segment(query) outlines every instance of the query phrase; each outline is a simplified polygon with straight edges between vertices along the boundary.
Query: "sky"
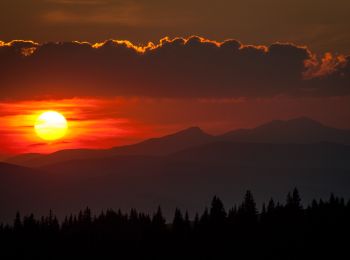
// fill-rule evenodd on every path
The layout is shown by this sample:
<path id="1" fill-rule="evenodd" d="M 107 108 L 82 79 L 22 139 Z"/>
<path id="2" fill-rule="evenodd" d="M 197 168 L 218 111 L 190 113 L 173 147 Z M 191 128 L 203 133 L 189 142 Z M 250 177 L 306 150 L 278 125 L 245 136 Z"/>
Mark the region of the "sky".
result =
<path id="1" fill-rule="evenodd" d="M 193 126 L 198 126 L 208 133 L 219 134 L 233 129 L 250 128 L 275 119 L 287 119 L 303 116 L 310 117 L 327 125 L 339 128 L 350 128 L 350 33 L 350 2 L 346 0 L 293 1 L 289 0 L 186 1 L 74 0 L 2 0 L 0 4 L 0 135 L 0 157 L 29 152 L 53 152 L 61 149 L 82 148 L 104 148 L 138 142 L 147 138 L 160 136 Z M 62 139 L 52 142 L 45 142 L 35 135 L 33 127 L 38 116 L 46 110 L 56 110 L 66 117 L 69 127 L 67 135 Z"/>
<path id="2" fill-rule="evenodd" d="M 18 39 L 31 39 L 39 42 L 56 41 L 70 41 L 74 40 L 94 42 L 99 42 L 109 39 L 126 39 L 138 44 L 145 44 L 149 41 L 156 41 L 165 36 L 173 37 L 182 36 L 199 35 L 220 41 L 230 38 L 238 39 L 247 44 L 263 44 L 267 45 L 277 41 L 292 42 L 301 45 L 307 45 L 315 52 L 331 52 L 349 54 L 350 38 L 349 30 L 350 26 L 350 2 L 346 0 L 235 0 L 119 0 L 1 0 L 0 5 L 0 39 L 7 41 Z"/>

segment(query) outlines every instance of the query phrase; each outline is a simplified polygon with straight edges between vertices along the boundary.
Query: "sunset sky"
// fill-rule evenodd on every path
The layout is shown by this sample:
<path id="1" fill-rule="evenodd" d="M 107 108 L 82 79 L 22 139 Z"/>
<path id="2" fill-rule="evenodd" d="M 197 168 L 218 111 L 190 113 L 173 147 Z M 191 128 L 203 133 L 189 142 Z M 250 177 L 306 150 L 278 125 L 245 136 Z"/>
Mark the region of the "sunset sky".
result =
<path id="1" fill-rule="evenodd" d="M 217 134 L 234 129 L 254 127 L 271 120 L 307 116 L 333 127 L 350 128 L 350 15 L 350 2 L 346 0 L 294 1 L 260 0 L 214 1 L 102 0 L 2 0 L 0 6 L 0 158 L 20 153 L 37 152 L 45 153 L 70 148 L 104 148 L 133 143 L 149 138 L 171 133 L 192 126 L 198 126 L 208 133 Z M 51 142 L 44 141 L 35 134 L 34 125 L 39 115 L 46 110 L 54 110 L 64 115 L 68 122 L 68 132 L 64 138 Z"/>
<path id="2" fill-rule="evenodd" d="M 2 40 L 9 41 L 15 39 L 31 39 L 39 42 L 54 41 L 70 41 L 74 40 L 96 42 L 100 42 L 109 39 L 127 39 L 138 44 L 145 44 L 149 41 L 156 41 L 165 36 L 175 37 L 179 36 L 200 35 L 221 41 L 230 38 L 238 39 L 247 44 L 270 44 L 277 41 L 290 42 L 309 46 L 313 50 L 319 52 L 332 52 L 349 54 L 350 44 L 350 18 L 348 14 L 350 9 L 350 2 L 346 0 L 320 0 L 316 1 L 294 0 L 189 0 L 55 0 L 1 0 L 0 5 L 0 30 Z"/>

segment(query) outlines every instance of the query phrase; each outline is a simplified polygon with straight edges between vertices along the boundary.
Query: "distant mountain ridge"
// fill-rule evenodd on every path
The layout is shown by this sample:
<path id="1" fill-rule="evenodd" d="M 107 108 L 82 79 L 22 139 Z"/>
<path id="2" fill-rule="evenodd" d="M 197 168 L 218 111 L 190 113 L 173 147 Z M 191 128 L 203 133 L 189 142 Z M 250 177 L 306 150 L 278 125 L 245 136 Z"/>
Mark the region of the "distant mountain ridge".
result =
<path id="1" fill-rule="evenodd" d="M 284 200 L 285 191 L 298 186 L 305 199 L 318 197 L 325 198 L 332 192 L 350 199 L 350 146 L 346 144 L 348 130 L 341 130 L 327 127 L 312 120 L 302 118 L 286 121 L 274 121 L 256 128 L 247 130 L 241 129 L 218 136 L 208 135 L 199 128 L 192 127 L 176 133 L 158 138 L 153 138 L 136 144 L 103 150 L 91 150 L 87 149 L 65 150 L 46 155 L 34 154 L 21 155 L 11 159 L 32 166 L 28 168 L 0 162 L 0 219 L 11 220 L 17 209 L 29 213 L 46 214 L 51 208 L 61 216 L 88 206 L 96 210 L 112 207 L 121 207 L 127 210 L 133 207 L 146 211 L 162 205 L 165 213 L 173 212 L 174 208 L 192 209 L 198 212 L 208 197 L 218 195 L 232 204 L 232 200 L 239 199 L 244 190 L 251 189 L 257 196 L 257 201 L 266 200 L 273 196 L 280 200 Z M 313 133 L 316 137 L 310 138 Z"/>
<path id="2" fill-rule="evenodd" d="M 252 129 L 243 129 L 231 131 L 220 136 L 219 139 L 227 141 L 240 142 L 288 143 L 309 143 L 328 142 L 344 144 L 350 144 L 350 130 L 338 129 L 326 126 L 316 121 L 306 117 L 302 117 L 284 121 L 285 120 L 275 120 Z"/>
<path id="3" fill-rule="evenodd" d="M 110 157 L 118 155 L 137 155 L 160 156 L 172 153 L 186 148 L 203 144 L 214 140 L 214 137 L 204 132 L 198 127 L 191 127 L 175 133 L 161 137 L 148 139 L 139 143 L 111 148 L 109 149 L 72 149 L 62 150 L 49 154 L 24 154 L 9 158 L 6 162 L 29 167 L 38 167 L 70 160 L 96 158 Z"/>
<path id="4" fill-rule="evenodd" d="M 175 133 L 161 137 L 148 139 L 139 143 L 100 150 L 88 149 L 78 149 L 62 150 L 48 155 L 40 154 L 24 154 L 10 158 L 5 162 L 31 167 L 38 167 L 70 160 L 94 158 L 112 157 L 118 155 L 133 155 L 156 156 L 163 156 L 196 146 L 219 141 L 241 143 L 270 143 L 274 144 L 291 143 L 313 143 L 326 142 L 350 145 L 350 130 L 337 129 L 326 126 L 314 120 L 304 117 L 284 121 L 282 120 L 275 120 L 251 129 L 240 129 L 231 131 L 221 135 L 215 136 L 206 133 L 198 127 L 191 127 Z"/>

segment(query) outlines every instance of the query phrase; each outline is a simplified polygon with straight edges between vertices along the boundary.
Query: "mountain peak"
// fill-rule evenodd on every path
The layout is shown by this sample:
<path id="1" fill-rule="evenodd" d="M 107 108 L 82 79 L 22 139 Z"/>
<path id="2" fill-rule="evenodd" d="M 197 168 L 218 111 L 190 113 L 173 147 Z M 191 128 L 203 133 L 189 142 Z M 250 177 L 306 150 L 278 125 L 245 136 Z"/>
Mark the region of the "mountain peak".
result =
<path id="1" fill-rule="evenodd" d="M 194 139 L 201 138 L 199 139 L 205 138 L 212 137 L 212 136 L 204 132 L 201 128 L 196 126 L 192 126 L 192 127 L 187 128 L 171 134 L 158 138 L 154 138 L 157 139 L 171 139 L 176 138 L 174 139 L 182 138 L 180 139 L 186 138 L 184 139 L 191 138 L 196 138 Z"/>
<path id="2" fill-rule="evenodd" d="M 196 126 L 192 126 L 192 127 L 187 128 L 179 131 L 173 134 L 203 134 L 207 135 L 200 127 Z"/>

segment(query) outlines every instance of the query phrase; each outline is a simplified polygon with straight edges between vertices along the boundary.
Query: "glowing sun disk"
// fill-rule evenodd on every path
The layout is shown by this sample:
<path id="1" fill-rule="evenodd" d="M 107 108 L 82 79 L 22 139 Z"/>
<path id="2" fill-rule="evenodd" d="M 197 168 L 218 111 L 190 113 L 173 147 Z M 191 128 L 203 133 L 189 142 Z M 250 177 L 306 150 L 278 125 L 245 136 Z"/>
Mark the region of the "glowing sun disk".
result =
<path id="1" fill-rule="evenodd" d="M 52 141 L 57 140 L 65 136 L 66 132 L 67 132 L 68 126 L 67 121 L 63 115 L 55 111 L 46 111 L 39 116 L 36 121 L 34 127 L 36 134 L 41 138 L 48 141 Z"/>

